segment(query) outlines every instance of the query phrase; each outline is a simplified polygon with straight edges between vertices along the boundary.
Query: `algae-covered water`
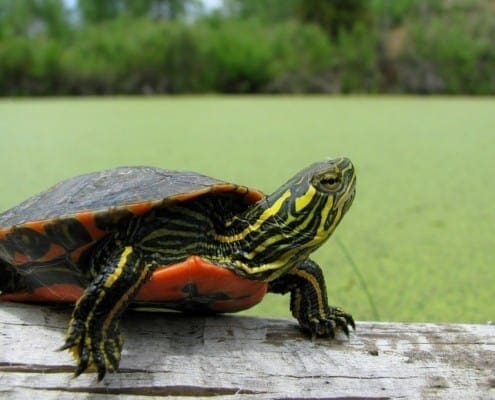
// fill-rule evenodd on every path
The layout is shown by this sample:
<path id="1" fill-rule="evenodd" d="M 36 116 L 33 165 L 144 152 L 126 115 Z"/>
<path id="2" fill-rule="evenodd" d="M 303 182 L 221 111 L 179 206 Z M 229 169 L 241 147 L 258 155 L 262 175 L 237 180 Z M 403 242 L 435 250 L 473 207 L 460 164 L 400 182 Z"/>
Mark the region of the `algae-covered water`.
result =
<path id="1" fill-rule="evenodd" d="M 332 304 L 342 306 L 359 320 L 486 322 L 495 318 L 495 101 L 491 99 L 452 98 L 338 97 L 198 97 L 0 100 L 0 211 L 4 210 L 59 181 L 77 174 L 123 165 L 152 165 L 174 169 L 186 169 L 271 191 L 307 164 L 326 157 L 345 155 L 352 159 L 357 169 L 357 195 L 353 206 L 333 237 L 313 256 L 324 268 Z M 289 316 L 288 297 L 272 295 L 248 313 L 278 316 Z M 374 312 L 365 288 L 377 308 Z"/>

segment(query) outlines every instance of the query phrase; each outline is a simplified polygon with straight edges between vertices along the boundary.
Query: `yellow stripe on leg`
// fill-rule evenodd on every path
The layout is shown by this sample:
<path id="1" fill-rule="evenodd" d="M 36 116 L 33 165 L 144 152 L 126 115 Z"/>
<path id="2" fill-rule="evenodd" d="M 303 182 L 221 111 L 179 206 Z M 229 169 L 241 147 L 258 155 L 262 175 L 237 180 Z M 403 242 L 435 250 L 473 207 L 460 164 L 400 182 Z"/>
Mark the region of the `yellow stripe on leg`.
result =
<path id="1" fill-rule="evenodd" d="M 105 288 L 111 287 L 120 276 L 127 262 L 128 258 L 132 253 L 134 249 L 130 246 L 126 246 L 123 251 L 116 268 L 114 272 L 110 275 L 104 285 Z"/>
<path id="2" fill-rule="evenodd" d="M 147 277 L 150 270 L 150 264 L 144 264 L 140 273 L 135 282 L 117 301 L 106 317 L 102 327 L 102 339 L 100 345 L 101 351 L 105 358 L 106 365 L 112 365 L 106 354 L 104 347 L 106 342 L 108 341 L 107 334 L 108 330 L 116 315 L 129 300 L 129 299 L 138 289 Z M 118 361 L 120 358 L 120 349 L 115 342 L 113 348 L 113 352 L 114 358 Z M 136 272 L 137 269 L 141 267 L 140 259 L 136 259 L 132 266 L 132 272 Z M 131 254 L 124 251 L 120 261 L 124 261 L 122 267 L 122 271 L 127 262 L 127 256 Z M 121 341 L 121 337 L 115 339 Z M 119 261 L 119 269 L 121 267 Z"/>
<path id="3" fill-rule="evenodd" d="M 310 283 L 313 287 L 315 291 L 317 299 L 318 305 L 318 312 L 321 318 L 324 319 L 326 318 L 325 305 L 324 299 L 321 291 L 320 284 L 314 275 L 305 271 L 297 269 L 297 270 L 291 271 L 291 274 L 297 275 L 305 280 Z"/>
<path id="4" fill-rule="evenodd" d="M 115 270 L 107 279 L 104 284 L 104 288 L 108 288 L 112 287 L 122 274 L 130 256 L 133 252 L 133 248 L 130 246 L 126 246 L 123 251 L 117 264 L 117 268 Z M 95 311 L 105 296 L 105 290 L 101 290 L 93 306 L 87 316 L 84 322 L 85 332 L 89 332 L 89 326 L 93 318 Z M 73 346 L 69 350 L 79 364 L 79 349 L 80 343 L 77 343 Z M 90 351 L 87 370 L 93 370 L 95 366 L 92 352 Z M 86 335 L 84 339 L 84 345 L 88 348 L 92 348 L 92 336 Z M 79 302 L 83 300 L 82 296 L 76 304 L 76 308 L 79 304 Z M 71 319 L 71 326 L 73 321 Z"/>

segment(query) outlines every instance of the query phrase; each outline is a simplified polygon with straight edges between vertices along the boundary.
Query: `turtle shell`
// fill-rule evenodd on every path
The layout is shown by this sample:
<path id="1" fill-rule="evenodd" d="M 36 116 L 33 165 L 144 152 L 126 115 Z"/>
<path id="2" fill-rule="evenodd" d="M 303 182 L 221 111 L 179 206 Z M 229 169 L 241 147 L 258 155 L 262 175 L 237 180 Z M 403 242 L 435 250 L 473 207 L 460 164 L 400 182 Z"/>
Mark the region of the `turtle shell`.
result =
<path id="1" fill-rule="evenodd" d="M 34 275 L 30 287 L 14 287 L 0 295 L 0 299 L 24 301 L 76 301 L 89 281 L 81 272 L 78 263 L 82 253 L 105 236 L 121 228 L 129 218 L 144 214 L 156 207 L 166 207 L 170 204 L 187 201 L 209 193 L 236 199 L 240 210 L 265 197 L 260 191 L 222 181 L 192 172 L 174 171 L 151 167 L 123 167 L 79 176 L 64 181 L 16 206 L 0 215 L 0 283 L 7 280 L 7 274 Z M 208 299 L 220 312 L 225 310 L 220 301 L 240 296 L 246 299 L 255 293 L 256 300 L 266 288 L 253 281 L 238 276 L 230 270 L 207 262 L 192 254 L 190 258 L 179 264 L 157 270 L 139 292 L 138 299 L 149 302 L 181 302 L 186 305 L 172 308 L 188 308 L 188 298 L 194 296 L 204 302 Z M 230 294 L 225 292 L 230 283 L 235 288 Z M 156 290 L 158 286 L 167 284 L 167 290 Z M 185 292 L 173 293 L 178 288 L 183 289 L 189 287 Z M 193 281 L 185 278 L 195 271 Z M 207 293 L 200 292 L 203 286 L 208 287 Z M 217 282 L 216 288 L 209 282 Z M 248 300 L 243 309 L 250 305 Z"/>

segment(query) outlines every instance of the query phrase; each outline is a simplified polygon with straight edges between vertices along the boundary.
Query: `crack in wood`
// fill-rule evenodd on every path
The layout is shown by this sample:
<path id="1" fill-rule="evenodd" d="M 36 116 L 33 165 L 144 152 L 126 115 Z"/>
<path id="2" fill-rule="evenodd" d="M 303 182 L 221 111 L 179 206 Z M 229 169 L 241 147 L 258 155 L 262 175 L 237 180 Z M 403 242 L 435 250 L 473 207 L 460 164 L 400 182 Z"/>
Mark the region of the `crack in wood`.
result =
<path id="1" fill-rule="evenodd" d="M 26 364 L 0 363 L 0 372 L 13 373 L 41 373 L 45 374 L 68 373 L 75 373 L 75 366 L 71 365 L 56 365 L 30 364 Z M 119 373 L 146 373 L 150 371 L 145 369 L 129 368 L 119 368 Z M 165 373 L 169 371 L 167 371 L 160 371 Z"/>
<path id="2" fill-rule="evenodd" d="M 168 385 L 166 386 L 151 386 L 129 387 L 105 387 L 101 386 L 85 387 L 65 387 L 61 386 L 47 387 L 40 388 L 41 390 L 48 391 L 66 392 L 73 393 L 103 394 L 112 395 L 130 395 L 153 396 L 175 396 L 198 397 L 209 397 L 229 395 L 252 395 L 269 394 L 265 392 L 234 387 L 216 387 L 198 386 L 176 385 Z"/>
<path id="3" fill-rule="evenodd" d="M 0 363 L 0 372 L 15 373 L 21 372 L 24 373 L 54 373 L 75 372 L 75 366 L 63 365 L 59 365 L 55 366 L 51 365 L 40 365 L 20 364 Z"/>
<path id="4" fill-rule="evenodd" d="M 338 375 L 296 375 L 284 374 L 283 376 L 284 378 L 303 379 L 342 379 L 357 380 L 361 381 L 362 380 L 381 380 L 385 379 L 398 380 L 406 380 L 417 379 L 420 377 L 416 375 L 406 376 L 387 376 L 383 375 L 377 376 L 362 376 Z M 266 376 L 280 377 L 281 375 L 270 374 L 266 374 Z"/>

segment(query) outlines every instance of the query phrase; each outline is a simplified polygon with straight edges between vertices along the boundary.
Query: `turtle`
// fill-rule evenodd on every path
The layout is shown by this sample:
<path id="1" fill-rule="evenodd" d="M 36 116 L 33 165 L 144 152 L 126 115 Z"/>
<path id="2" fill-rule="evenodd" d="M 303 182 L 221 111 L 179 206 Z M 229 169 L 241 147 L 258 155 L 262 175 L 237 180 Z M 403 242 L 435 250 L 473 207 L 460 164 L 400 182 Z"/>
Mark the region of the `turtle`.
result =
<path id="1" fill-rule="evenodd" d="M 346 156 L 316 162 L 299 172 L 271 194 L 197 173 L 142 166 L 114 168 L 70 178 L 30 198 L 0 215 L 0 301 L 64 303 L 75 304 L 61 350 L 69 350 L 76 360 L 75 375 L 95 371 L 99 382 L 109 372 L 118 371 L 123 341 L 119 326 L 122 314 L 131 305 L 157 307 L 189 313 L 223 313 L 244 310 L 258 303 L 267 292 L 290 295 L 290 308 L 301 329 L 312 337 L 334 337 L 339 330 L 349 336 L 349 327 L 355 328 L 353 317 L 340 308 L 329 306 L 322 268 L 309 256 L 329 238 L 351 205 L 355 197 L 356 175 L 352 162 Z"/>

